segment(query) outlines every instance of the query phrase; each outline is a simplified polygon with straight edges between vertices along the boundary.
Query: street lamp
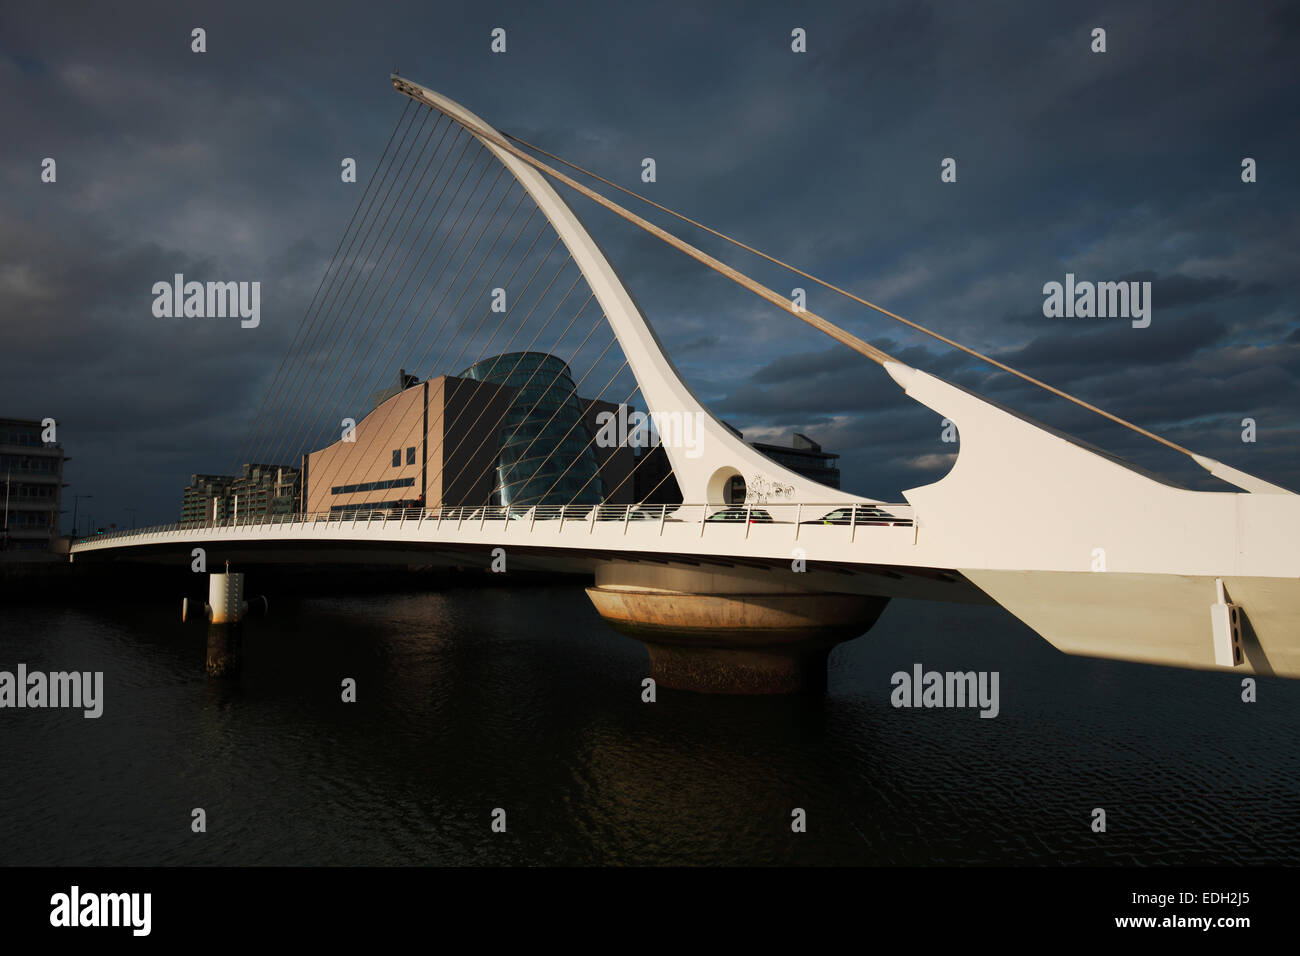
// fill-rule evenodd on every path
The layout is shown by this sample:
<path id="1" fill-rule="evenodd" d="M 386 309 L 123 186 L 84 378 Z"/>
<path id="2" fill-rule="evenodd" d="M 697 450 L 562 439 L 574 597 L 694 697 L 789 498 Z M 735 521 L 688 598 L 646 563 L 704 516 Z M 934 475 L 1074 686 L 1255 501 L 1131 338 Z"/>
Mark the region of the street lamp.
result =
<path id="1" fill-rule="evenodd" d="M 79 495 L 75 494 L 73 496 L 74 503 L 73 522 L 72 533 L 73 537 L 76 537 L 78 532 L 77 525 L 77 512 L 78 500 L 84 498 L 92 498 L 93 494 L 83 494 Z"/>
<path id="2" fill-rule="evenodd" d="M 135 519 L 134 515 L 138 509 L 134 508 L 125 508 L 124 510 L 131 514 L 131 530 L 134 530 L 135 524 Z"/>

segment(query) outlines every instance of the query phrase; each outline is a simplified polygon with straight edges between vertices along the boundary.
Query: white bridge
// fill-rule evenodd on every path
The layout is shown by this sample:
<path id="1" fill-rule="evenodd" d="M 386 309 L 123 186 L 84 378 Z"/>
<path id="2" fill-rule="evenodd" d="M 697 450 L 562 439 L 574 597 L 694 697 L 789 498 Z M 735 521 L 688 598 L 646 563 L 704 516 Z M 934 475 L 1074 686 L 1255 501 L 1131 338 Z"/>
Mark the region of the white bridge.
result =
<path id="1" fill-rule="evenodd" d="M 210 560 L 390 560 L 418 564 L 490 564 L 494 548 L 503 549 L 509 569 L 545 568 L 593 573 L 592 599 L 606 620 L 649 644 L 653 672 L 671 684 L 708 690 L 786 690 L 815 685 L 828 647 L 867 630 L 890 597 L 1000 604 L 1066 653 L 1249 673 L 1300 677 L 1300 499 L 1294 493 L 1182 448 L 1071 397 L 1064 396 L 1188 455 L 1231 488 L 1211 493 L 1179 488 L 881 352 L 557 170 L 446 97 L 396 76 L 393 87 L 479 143 L 533 200 L 590 289 L 652 414 L 698 415 L 703 427 L 698 457 L 664 446 L 685 504 L 546 504 L 403 508 L 284 516 L 259 521 L 192 523 L 98 536 L 73 543 L 73 558 L 188 559 L 193 548 L 204 548 Z M 878 502 L 822 486 L 758 453 L 712 415 L 682 379 L 615 271 L 550 181 L 569 186 L 880 365 L 907 395 L 956 424 L 961 436 L 956 463 L 941 481 L 904 491 L 905 504 Z M 727 501 L 727 487 L 738 476 L 751 492 L 744 502 Z"/>

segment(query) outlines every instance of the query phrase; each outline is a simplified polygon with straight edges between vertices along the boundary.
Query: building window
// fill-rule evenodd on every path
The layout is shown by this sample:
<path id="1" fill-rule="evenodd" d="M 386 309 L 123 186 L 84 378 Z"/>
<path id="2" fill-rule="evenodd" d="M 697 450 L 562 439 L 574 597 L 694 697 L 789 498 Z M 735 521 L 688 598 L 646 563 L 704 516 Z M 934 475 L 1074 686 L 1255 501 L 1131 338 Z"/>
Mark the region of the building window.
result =
<path id="1" fill-rule="evenodd" d="M 401 465 L 401 453 L 400 448 L 392 451 L 392 467 L 398 467 Z"/>
<path id="2" fill-rule="evenodd" d="M 331 487 L 331 495 L 348 494 L 393 488 L 414 487 L 414 477 L 393 479 L 351 484 Z"/>
<path id="3" fill-rule="evenodd" d="M 406 448 L 406 464 L 411 465 L 415 464 L 415 458 L 416 448 L 413 446 Z"/>

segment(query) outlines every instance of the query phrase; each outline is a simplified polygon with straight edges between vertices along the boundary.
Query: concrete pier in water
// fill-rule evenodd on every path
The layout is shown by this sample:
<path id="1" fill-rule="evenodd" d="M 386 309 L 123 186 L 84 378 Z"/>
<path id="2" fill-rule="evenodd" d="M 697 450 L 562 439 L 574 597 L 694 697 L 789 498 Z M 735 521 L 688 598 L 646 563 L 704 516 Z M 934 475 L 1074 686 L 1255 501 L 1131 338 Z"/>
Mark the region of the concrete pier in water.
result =
<path id="1" fill-rule="evenodd" d="M 647 645 L 651 677 L 665 687 L 704 692 L 746 694 L 820 692 L 825 690 L 827 658 L 832 647 L 867 632 L 890 599 L 866 595 L 812 592 L 774 581 L 773 575 L 736 568 L 716 570 L 614 561 L 597 569 L 595 585 L 586 592 L 607 624 Z"/>

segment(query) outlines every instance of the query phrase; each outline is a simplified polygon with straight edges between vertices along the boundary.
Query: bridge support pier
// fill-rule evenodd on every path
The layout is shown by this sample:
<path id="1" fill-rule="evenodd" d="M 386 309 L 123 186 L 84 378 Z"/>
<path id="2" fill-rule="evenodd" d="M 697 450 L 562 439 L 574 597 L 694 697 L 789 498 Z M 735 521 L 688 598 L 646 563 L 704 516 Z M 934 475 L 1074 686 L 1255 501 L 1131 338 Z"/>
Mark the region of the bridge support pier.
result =
<path id="1" fill-rule="evenodd" d="M 237 676 L 240 669 L 242 645 L 242 623 L 218 623 L 212 622 L 208 624 L 205 666 L 208 677 L 220 678 Z"/>
<path id="2" fill-rule="evenodd" d="M 237 572 L 231 572 L 227 561 L 225 572 L 214 572 L 209 575 L 209 597 L 205 608 L 208 620 L 208 629 L 205 667 L 209 677 L 233 677 L 239 673 L 242 654 L 242 621 L 249 611 L 249 602 L 244 599 L 244 574 Z M 266 597 L 253 599 L 259 601 L 263 613 L 269 609 Z M 182 621 L 188 616 L 188 600 L 183 606 Z"/>
<path id="3" fill-rule="evenodd" d="M 663 686 L 700 692 L 741 694 L 816 693 L 825 691 L 827 658 L 832 647 L 867 632 L 890 599 L 858 594 L 813 592 L 777 582 L 775 573 L 735 568 L 711 570 L 705 568 L 616 561 L 598 568 L 595 586 L 586 590 L 598 612 L 611 627 L 644 643 L 649 651 L 651 677 Z"/>

